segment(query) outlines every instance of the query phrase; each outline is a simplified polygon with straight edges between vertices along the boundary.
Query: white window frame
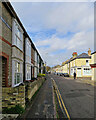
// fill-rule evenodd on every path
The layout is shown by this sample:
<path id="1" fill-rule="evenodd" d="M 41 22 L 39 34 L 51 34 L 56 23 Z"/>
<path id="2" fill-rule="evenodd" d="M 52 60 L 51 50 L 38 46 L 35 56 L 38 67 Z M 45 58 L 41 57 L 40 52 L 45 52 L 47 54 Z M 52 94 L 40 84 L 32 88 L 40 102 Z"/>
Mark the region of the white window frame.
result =
<path id="1" fill-rule="evenodd" d="M 74 70 L 75 69 L 71 68 L 71 76 L 73 76 Z"/>
<path id="2" fill-rule="evenodd" d="M 15 87 L 21 84 L 21 83 L 23 83 L 23 63 L 21 61 L 18 61 L 18 60 L 12 60 L 12 86 Z M 15 74 L 17 73 L 17 74 L 21 74 L 21 80 L 19 81 L 19 83 L 16 82 L 15 84 Z M 15 65 L 16 63 L 19 63 L 20 64 L 20 72 L 17 71 L 17 72 L 15 71 L 16 70 L 16 66 Z M 17 81 L 17 79 L 16 80 Z M 17 77 L 16 77 L 17 78 Z"/>
<path id="3" fill-rule="evenodd" d="M 90 75 L 88 76 L 92 75 L 92 69 L 90 68 L 84 67 L 83 69 L 83 75 L 85 76 L 87 76 Z M 85 70 L 84 69 L 86 69 L 86 73 L 88 74 L 85 74 Z M 89 75 L 88 73 L 89 71 Z"/>
<path id="4" fill-rule="evenodd" d="M 26 55 L 30 57 L 31 57 L 31 44 L 29 40 L 27 38 L 26 43 Z"/>
<path id="5" fill-rule="evenodd" d="M 17 20 L 13 18 L 12 31 L 12 45 L 14 45 L 18 47 L 22 52 L 23 50 L 23 31 L 19 24 L 18 24 Z M 17 31 L 19 30 L 20 33 L 19 34 L 18 33 Z M 20 36 L 18 35 L 20 34 Z"/>
<path id="6" fill-rule="evenodd" d="M 89 66 L 89 60 L 86 60 L 86 66 Z M 87 63 L 87 61 L 88 61 L 88 62 Z"/>
<path id="7" fill-rule="evenodd" d="M 26 65 L 26 80 L 31 80 L 31 65 L 27 64 Z M 30 71 L 27 71 L 28 66 L 30 69 Z M 27 78 L 28 73 L 29 75 L 30 73 L 29 77 L 30 75 L 30 78 Z"/>

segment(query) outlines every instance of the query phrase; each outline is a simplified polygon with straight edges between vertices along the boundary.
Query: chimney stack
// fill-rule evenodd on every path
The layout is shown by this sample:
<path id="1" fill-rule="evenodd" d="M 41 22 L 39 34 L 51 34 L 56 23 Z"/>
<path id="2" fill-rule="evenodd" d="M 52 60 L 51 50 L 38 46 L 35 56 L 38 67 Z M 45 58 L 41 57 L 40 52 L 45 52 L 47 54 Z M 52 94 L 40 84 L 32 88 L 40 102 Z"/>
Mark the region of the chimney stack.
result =
<path id="1" fill-rule="evenodd" d="M 73 52 L 72 56 L 73 54 L 73 58 L 77 57 L 77 52 Z"/>
<path id="2" fill-rule="evenodd" d="M 91 51 L 89 47 L 88 53 L 89 57 L 91 55 Z"/>

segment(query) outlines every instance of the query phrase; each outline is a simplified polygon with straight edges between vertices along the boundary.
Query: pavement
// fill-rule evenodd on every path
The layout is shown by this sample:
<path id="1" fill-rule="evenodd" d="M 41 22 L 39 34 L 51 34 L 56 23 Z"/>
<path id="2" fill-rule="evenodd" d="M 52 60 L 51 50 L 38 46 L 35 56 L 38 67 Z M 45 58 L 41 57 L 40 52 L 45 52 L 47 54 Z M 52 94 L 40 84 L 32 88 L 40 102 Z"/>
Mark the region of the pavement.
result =
<path id="1" fill-rule="evenodd" d="M 53 96 L 52 79 L 51 81 L 50 76 L 45 77 L 48 79 L 44 82 L 44 83 L 42 87 L 40 89 L 36 96 L 32 102 L 32 104 L 23 115 L 23 116 L 20 117 L 25 120 L 29 119 L 40 118 L 46 119 L 44 118 L 54 118 L 54 107 Z"/>

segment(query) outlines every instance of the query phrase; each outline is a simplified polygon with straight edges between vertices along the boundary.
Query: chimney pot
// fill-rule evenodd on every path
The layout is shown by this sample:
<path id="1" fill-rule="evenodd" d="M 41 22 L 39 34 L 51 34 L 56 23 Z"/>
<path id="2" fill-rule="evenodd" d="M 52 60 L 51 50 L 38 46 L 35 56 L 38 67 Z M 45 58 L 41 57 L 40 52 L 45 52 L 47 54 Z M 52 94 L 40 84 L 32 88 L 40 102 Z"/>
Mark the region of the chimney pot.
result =
<path id="1" fill-rule="evenodd" d="M 88 53 L 89 57 L 91 55 L 91 51 L 89 47 Z"/>

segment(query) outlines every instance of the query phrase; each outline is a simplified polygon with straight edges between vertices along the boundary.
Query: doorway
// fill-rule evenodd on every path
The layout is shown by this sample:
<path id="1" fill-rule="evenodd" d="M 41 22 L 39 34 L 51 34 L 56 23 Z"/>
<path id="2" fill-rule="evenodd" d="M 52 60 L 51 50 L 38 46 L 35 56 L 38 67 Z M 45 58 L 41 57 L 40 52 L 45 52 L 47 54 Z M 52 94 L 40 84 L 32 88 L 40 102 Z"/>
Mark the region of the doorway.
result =
<path id="1" fill-rule="evenodd" d="M 2 86 L 2 87 L 6 87 L 6 83 L 7 75 L 7 58 L 6 58 L 2 56 L 0 56 L 0 69 L 1 67 L 0 72 L 0 77 L 2 84 L 1 82 Z"/>

